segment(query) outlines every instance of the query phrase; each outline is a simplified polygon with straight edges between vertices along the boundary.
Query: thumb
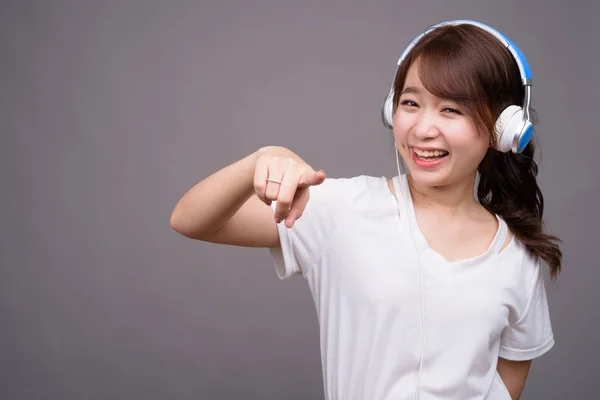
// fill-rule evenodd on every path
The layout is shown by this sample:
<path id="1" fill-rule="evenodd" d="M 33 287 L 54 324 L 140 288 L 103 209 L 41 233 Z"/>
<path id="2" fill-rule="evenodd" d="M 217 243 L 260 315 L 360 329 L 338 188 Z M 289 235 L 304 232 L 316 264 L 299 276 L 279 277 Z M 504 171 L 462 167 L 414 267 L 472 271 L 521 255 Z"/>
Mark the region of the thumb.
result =
<path id="1" fill-rule="evenodd" d="M 326 178 L 326 174 L 324 170 L 320 170 L 318 171 L 308 171 L 304 174 L 302 176 L 299 183 L 300 185 L 305 186 L 319 185 L 324 182 L 325 178 Z"/>

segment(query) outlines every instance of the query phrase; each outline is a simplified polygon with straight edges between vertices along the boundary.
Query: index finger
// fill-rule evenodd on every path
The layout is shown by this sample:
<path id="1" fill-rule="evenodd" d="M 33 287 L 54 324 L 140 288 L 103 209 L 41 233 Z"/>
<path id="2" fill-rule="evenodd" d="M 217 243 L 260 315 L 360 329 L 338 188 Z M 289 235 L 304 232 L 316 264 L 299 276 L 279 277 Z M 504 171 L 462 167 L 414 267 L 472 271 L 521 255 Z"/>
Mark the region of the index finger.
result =
<path id="1" fill-rule="evenodd" d="M 278 223 L 286 217 L 291 207 L 298 189 L 298 179 L 297 174 L 292 171 L 286 171 L 281 181 L 276 202 L 277 202 L 275 210 L 275 218 Z"/>

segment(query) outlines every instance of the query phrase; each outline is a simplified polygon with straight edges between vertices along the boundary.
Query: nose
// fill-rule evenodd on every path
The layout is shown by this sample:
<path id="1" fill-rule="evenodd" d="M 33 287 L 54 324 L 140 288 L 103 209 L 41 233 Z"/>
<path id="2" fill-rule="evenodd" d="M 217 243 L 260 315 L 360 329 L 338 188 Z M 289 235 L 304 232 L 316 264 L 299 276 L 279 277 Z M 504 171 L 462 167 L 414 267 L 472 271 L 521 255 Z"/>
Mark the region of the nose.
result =
<path id="1" fill-rule="evenodd" d="M 432 113 L 424 112 L 419 117 L 416 122 L 414 129 L 414 134 L 416 139 L 420 141 L 425 141 L 428 139 L 432 139 L 436 137 L 440 134 L 437 123 L 436 117 Z"/>

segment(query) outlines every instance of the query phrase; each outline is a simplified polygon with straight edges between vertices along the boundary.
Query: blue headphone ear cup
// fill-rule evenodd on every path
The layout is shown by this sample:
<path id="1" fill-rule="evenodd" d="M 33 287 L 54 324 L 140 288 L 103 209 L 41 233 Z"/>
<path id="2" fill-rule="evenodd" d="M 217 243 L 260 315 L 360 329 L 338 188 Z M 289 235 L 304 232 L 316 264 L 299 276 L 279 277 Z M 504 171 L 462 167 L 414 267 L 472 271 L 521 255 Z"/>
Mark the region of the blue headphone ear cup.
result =
<path id="1" fill-rule="evenodd" d="M 534 132 L 534 128 L 533 124 L 529 121 L 526 121 L 525 126 L 519 140 L 517 152 L 522 152 L 528 144 L 530 141 L 532 137 Z"/>
<path id="2" fill-rule="evenodd" d="M 511 105 L 502 111 L 495 124 L 496 145 L 496 149 L 501 152 L 507 152 L 512 151 L 517 153 L 523 150 L 531 138 L 533 131 L 533 125 L 525 119 L 523 109 L 519 106 L 515 105 Z"/>
<path id="3" fill-rule="evenodd" d="M 382 120 L 385 127 L 392 129 L 393 127 L 393 101 L 394 91 L 392 88 L 388 94 L 383 102 L 381 114 L 382 114 Z"/>

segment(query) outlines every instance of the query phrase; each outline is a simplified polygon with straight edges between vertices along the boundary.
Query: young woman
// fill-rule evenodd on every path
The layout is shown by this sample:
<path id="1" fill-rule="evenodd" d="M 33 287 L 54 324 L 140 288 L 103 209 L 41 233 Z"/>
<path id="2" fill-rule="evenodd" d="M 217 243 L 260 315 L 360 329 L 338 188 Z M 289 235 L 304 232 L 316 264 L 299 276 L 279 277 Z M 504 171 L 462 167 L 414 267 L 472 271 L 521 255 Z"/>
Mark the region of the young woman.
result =
<path id="1" fill-rule="evenodd" d="M 531 79 L 528 63 L 515 45 L 494 29 L 474 21 L 452 21 L 434 26 L 414 40 L 401 57 L 394 82 L 382 110 L 385 125 L 392 127 L 396 146 L 406 172 L 400 172 L 394 178 L 364 176 L 330 179 L 304 162 L 298 155 L 282 147 L 265 147 L 204 179 L 180 199 L 171 216 L 171 227 L 187 237 L 216 243 L 269 248 L 281 280 L 300 273 L 308 282 L 319 317 L 324 384 L 326 399 L 518 399 L 524 387 L 531 361 L 547 352 L 554 344 L 542 272 L 545 265 L 554 279 L 560 271 L 561 255 L 557 238 L 543 232 L 543 196 L 537 184 L 529 100 Z"/>

